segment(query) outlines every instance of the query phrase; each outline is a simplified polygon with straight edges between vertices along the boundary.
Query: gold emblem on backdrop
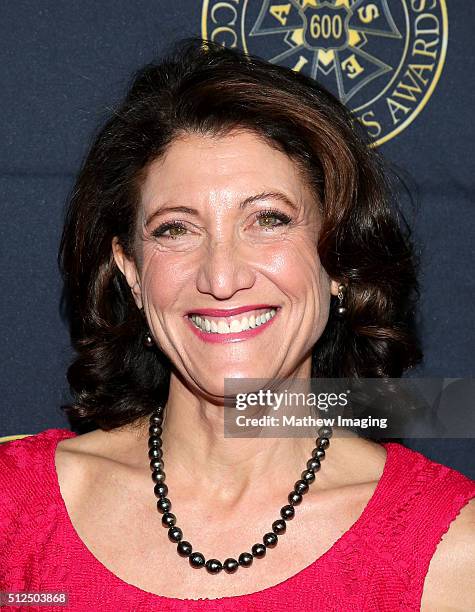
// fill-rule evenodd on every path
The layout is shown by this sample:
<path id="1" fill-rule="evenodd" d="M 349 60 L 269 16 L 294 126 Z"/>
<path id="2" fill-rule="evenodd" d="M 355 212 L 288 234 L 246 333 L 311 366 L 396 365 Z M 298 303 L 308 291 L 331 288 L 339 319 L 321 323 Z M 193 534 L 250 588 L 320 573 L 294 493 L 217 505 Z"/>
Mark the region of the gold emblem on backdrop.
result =
<path id="1" fill-rule="evenodd" d="M 202 6 L 201 36 L 229 47 L 236 47 L 274 63 L 291 68 L 319 81 L 349 107 L 368 132 L 374 146 L 381 145 L 402 132 L 412 123 L 427 103 L 433 93 L 441 74 L 446 54 L 448 35 L 448 20 L 445 0 L 204 0 Z"/>
<path id="2" fill-rule="evenodd" d="M 14 440 L 29 436 L 34 434 L 18 434 L 16 435 L 12 435 L 8 436 L 0 437 L 0 444 L 8 442 Z"/>

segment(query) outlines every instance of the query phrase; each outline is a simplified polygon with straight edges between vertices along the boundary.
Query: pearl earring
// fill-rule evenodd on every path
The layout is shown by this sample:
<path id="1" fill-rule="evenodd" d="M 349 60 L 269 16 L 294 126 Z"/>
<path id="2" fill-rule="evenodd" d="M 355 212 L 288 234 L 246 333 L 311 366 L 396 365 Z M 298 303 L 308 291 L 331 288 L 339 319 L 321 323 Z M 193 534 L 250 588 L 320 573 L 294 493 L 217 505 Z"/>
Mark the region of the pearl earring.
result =
<path id="1" fill-rule="evenodd" d="M 147 330 L 143 338 L 143 342 L 145 346 L 145 347 L 150 348 L 154 345 L 154 341 L 152 336 L 151 333 L 147 327 Z M 140 312 L 146 325 L 147 325 L 146 316 L 145 317 L 144 307 L 140 308 Z"/>
<path id="2" fill-rule="evenodd" d="M 339 303 L 337 309 L 337 313 L 339 317 L 344 317 L 347 311 L 347 309 L 343 304 L 344 296 L 346 292 L 346 287 L 343 283 L 338 286 L 338 296 Z"/>
<path id="3" fill-rule="evenodd" d="M 147 348 L 151 348 L 154 344 L 154 342 L 150 332 L 147 331 L 144 337 L 144 344 Z"/>

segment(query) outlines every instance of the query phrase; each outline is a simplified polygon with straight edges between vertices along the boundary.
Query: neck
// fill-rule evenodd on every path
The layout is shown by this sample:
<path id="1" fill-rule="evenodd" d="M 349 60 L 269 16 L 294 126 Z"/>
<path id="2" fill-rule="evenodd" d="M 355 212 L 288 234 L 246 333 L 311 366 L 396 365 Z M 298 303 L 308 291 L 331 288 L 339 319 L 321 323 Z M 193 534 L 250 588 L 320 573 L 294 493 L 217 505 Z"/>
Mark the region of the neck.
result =
<path id="1" fill-rule="evenodd" d="M 205 491 L 223 506 L 235 507 L 237 501 L 271 482 L 280 483 L 288 489 L 287 478 L 281 476 L 291 474 L 297 480 L 309 457 L 315 442 L 312 438 L 305 439 L 299 438 L 224 437 L 224 407 L 210 402 L 192 393 L 185 387 L 172 378 L 168 402 L 166 406 L 162 432 L 164 467 L 169 482 L 179 482 L 182 489 L 186 489 L 189 494 Z"/>
<path id="2" fill-rule="evenodd" d="M 263 489 L 272 489 L 273 500 L 284 502 L 295 481 L 299 479 L 315 445 L 315 437 L 272 438 L 268 437 L 224 437 L 224 407 L 208 401 L 194 394 L 172 376 L 168 401 L 164 411 L 162 442 L 164 469 L 168 486 L 174 491 L 173 497 L 182 496 L 188 500 L 201 499 L 204 494 L 220 507 L 222 512 L 233 512 L 260 498 Z M 379 469 L 383 449 L 373 443 L 362 440 L 353 435 L 344 436 L 334 434 L 328 454 L 312 487 L 314 491 L 342 486 L 350 482 L 370 480 L 373 473 Z M 361 454 L 363 447 L 373 450 L 374 464 L 369 463 L 367 471 L 361 463 L 355 473 L 355 457 Z M 148 435 L 148 419 L 145 419 L 140 436 L 141 462 Z"/>

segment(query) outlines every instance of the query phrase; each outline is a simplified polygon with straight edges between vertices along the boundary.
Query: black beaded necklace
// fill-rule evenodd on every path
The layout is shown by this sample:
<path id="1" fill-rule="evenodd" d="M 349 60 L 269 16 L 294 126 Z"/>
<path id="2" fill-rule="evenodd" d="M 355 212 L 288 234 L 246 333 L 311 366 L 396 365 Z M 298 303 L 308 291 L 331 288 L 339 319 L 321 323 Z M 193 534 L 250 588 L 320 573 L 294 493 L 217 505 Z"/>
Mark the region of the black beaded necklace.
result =
<path id="1" fill-rule="evenodd" d="M 203 554 L 193 550 L 190 542 L 183 540 L 183 532 L 176 524 L 176 516 L 170 512 L 172 506 L 170 500 L 167 496 L 168 488 L 165 482 L 165 477 L 161 438 L 163 417 L 163 407 L 159 406 L 150 416 L 149 439 L 149 454 L 152 479 L 155 484 L 154 491 L 157 498 L 157 509 L 162 515 L 162 525 L 168 529 L 168 536 L 171 541 L 177 544 L 177 553 L 184 558 L 188 557 L 190 565 L 194 568 L 206 567 L 207 571 L 212 574 L 217 574 L 223 569 L 228 573 L 235 573 L 239 566 L 250 567 L 254 558 L 263 558 L 266 554 L 266 549 L 275 547 L 278 541 L 278 537 L 286 532 L 286 522 L 292 519 L 295 514 L 295 507 L 301 503 L 303 495 L 309 490 L 309 485 L 315 481 L 315 474 L 320 468 L 321 462 L 325 457 L 325 450 L 329 445 L 333 430 L 329 427 L 323 427 L 319 429 L 315 447 L 305 469 L 301 474 L 301 478 L 297 480 L 292 491 L 288 495 L 288 504 L 282 507 L 280 511 L 281 518 L 272 523 L 272 532 L 266 533 L 263 538 L 263 543 L 257 543 L 252 546 L 251 553 L 245 551 L 239 555 L 238 560 L 229 557 L 222 563 L 216 559 L 210 559 L 206 561 Z"/>

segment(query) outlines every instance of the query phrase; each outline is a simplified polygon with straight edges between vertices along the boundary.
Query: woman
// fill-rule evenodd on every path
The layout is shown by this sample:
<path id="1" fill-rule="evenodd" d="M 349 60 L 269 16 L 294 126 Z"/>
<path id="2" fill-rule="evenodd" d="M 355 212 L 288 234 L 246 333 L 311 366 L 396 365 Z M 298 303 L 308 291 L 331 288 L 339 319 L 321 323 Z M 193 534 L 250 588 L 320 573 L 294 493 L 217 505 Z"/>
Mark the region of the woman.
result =
<path id="1" fill-rule="evenodd" d="M 72 339 L 77 355 L 67 374 L 75 400 L 66 410 L 79 435 L 67 429 L 52 429 L 0 446 L 1 488 L 6 494 L 1 522 L 0 583 L 2 591 L 66 592 L 71 610 L 465 610 L 474 609 L 473 570 L 473 534 L 475 482 L 398 444 L 331 435 L 331 430 L 319 431 L 317 438 L 223 438 L 224 378 L 398 377 L 422 358 L 410 321 L 417 286 L 410 242 L 393 211 L 382 163 L 364 140 L 348 111 L 328 92 L 302 75 L 200 40 L 190 40 L 159 64 L 147 66 L 136 75 L 124 102 L 97 135 L 72 192 L 59 255 L 70 305 Z"/>

